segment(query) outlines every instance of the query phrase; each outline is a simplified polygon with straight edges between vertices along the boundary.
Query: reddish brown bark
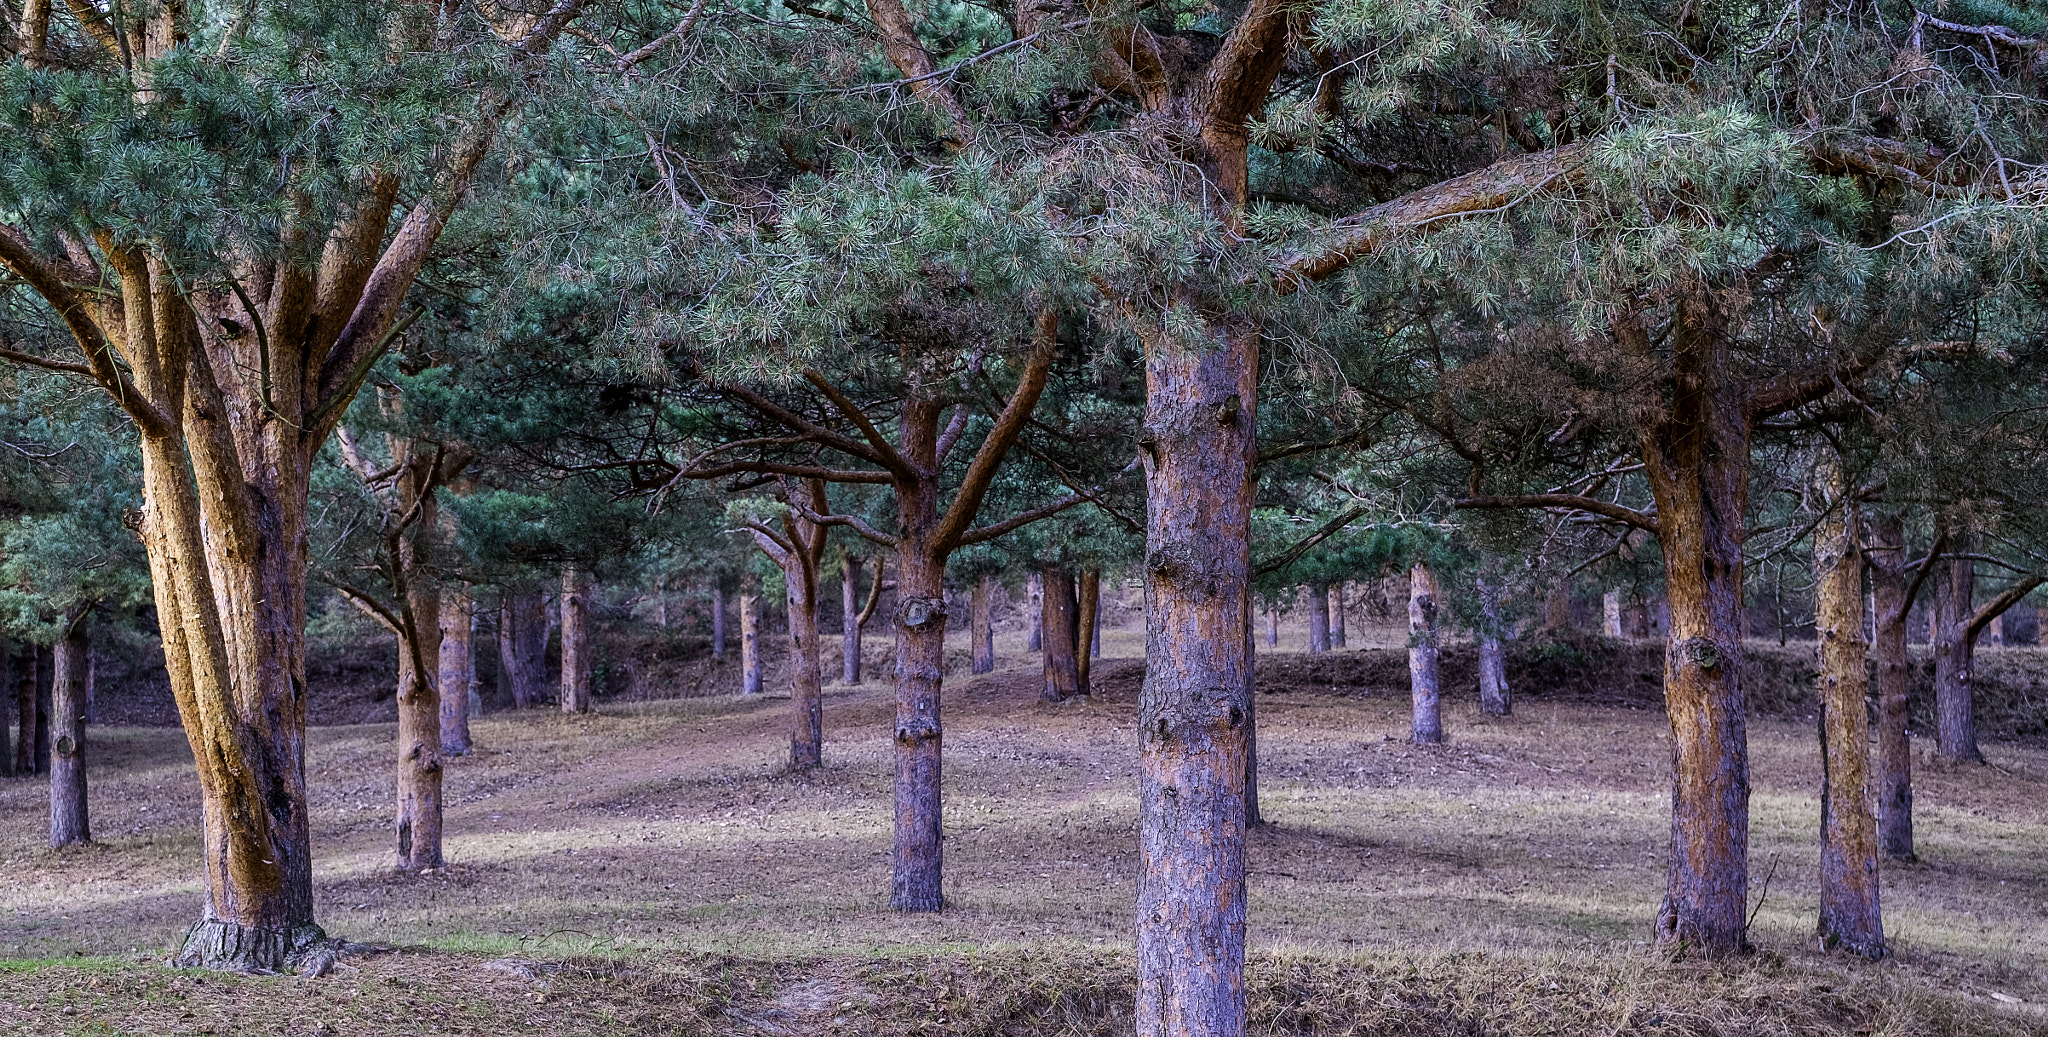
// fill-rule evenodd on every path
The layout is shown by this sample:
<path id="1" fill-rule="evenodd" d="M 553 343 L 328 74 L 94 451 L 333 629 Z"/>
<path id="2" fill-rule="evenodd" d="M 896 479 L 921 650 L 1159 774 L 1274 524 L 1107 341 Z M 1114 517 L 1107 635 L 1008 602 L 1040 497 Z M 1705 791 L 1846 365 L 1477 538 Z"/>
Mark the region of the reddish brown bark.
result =
<path id="1" fill-rule="evenodd" d="M 1426 565 L 1418 562 L 1411 570 L 1409 602 L 1409 660 L 1412 707 L 1411 741 L 1417 745 L 1436 744 L 1444 741 L 1440 704 L 1440 650 L 1437 626 L 1438 612 L 1438 588 L 1434 575 Z"/>
<path id="2" fill-rule="evenodd" d="M 1308 640 L 1308 651 L 1312 654 L 1327 653 L 1331 647 L 1329 604 L 1330 588 L 1328 582 L 1316 581 L 1307 584 L 1305 595 L 1307 610 Z"/>
<path id="3" fill-rule="evenodd" d="M 991 610 L 992 578 L 985 574 L 977 578 L 971 593 L 970 610 L 971 672 L 978 674 L 993 672 L 995 666 Z"/>
<path id="4" fill-rule="evenodd" d="M 50 846 L 54 848 L 90 842 L 86 745 L 87 693 L 89 645 L 85 608 L 75 607 L 66 614 L 65 634 L 56 644 L 53 657 L 52 746 L 50 757 Z"/>
<path id="5" fill-rule="evenodd" d="M 400 870 L 424 870 L 443 866 L 442 782 L 444 767 L 440 738 L 439 647 L 440 596 L 437 584 L 424 572 L 431 561 L 431 534 L 438 526 L 432 458 L 417 458 L 407 465 L 399 484 L 401 508 L 418 511 L 407 530 L 394 534 L 390 563 L 401 605 L 398 629 L 399 670 L 397 691 L 399 752 L 395 828 L 396 864 Z"/>
<path id="6" fill-rule="evenodd" d="M 1077 694 L 1083 697 L 1092 695 L 1089 680 L 1092 659 L 1100 656 L 1100 570 L 1091 567 L 1081 570 L 1078 582 L 1076 621 L 1077 643 Z"/>
<path id="7" fill-rule="evenodd" d="M 561 673 L 559 707 L 563 713 L 585 713 L 591 709 L 592 651 L 590 617 L 590 583 L 588 573 L 578 567 L 572 566 L 564 570 L 560 605 L 561 619 Z"/>
<path id="8" fill-rule="evenodd" d="M 1847 500 L 1846 481 L 1838 463 L 1831 456 L 1823 462 L 1822 489 L 1832 508 L 1815 527 L 1816 626 L 1820 652 L 1819 697 L 1823 776 L 1821 803 L 1820 905 L 1817 935 L 1822 947 L 1876 959 L 1886 954 L 1880 903 L 1876 827 L 1870 809 L 1869 731 L 1861 558 L 1854 505 Z"/>
<path id="9" fill-rule="evenodd" d="M 1896 859 L 1914 859 L 1910 729 L 1909 724 L 1911 665 L 1907 647 L 1908 591 L 1903 523 L 1898 513 L 1886 513 L 1878 517 L 1867 553 L 1870 563 L 1870 583 L 1875 620 L 1872 650 L 1875 660 L 1874 682 L 1878 708 L 1876 813 L 1879 845 L 1884 853 Z"/>
<path id="10" fill-rule="evenodd" d="M 829 513 L 824 482 L 783 476 L 779 480 L 788 509 L 781 518 L 780 530 L 758 521 L 747 522 L 758 547 L 784 572 L 788 628 L 791 640 L 787 667 L 791 696 L 789 769 L 799 773 L 817 769 L 822 763 L 822 707 L 821 640 L 818 622 L 820 568 L 826 541 L 826 529 L 808 516 Z"/>
<path id="11" fill-rule="evenodd" d="M 1043 588 L 1042 641 L 1043 682 L 1040 700 L 1050 703 L 1056 703 L 1080 694 L 1076 607 L 1073 577 L 1064 565 L 1053 564 L 1042 569 L 1041 584 Z"/>

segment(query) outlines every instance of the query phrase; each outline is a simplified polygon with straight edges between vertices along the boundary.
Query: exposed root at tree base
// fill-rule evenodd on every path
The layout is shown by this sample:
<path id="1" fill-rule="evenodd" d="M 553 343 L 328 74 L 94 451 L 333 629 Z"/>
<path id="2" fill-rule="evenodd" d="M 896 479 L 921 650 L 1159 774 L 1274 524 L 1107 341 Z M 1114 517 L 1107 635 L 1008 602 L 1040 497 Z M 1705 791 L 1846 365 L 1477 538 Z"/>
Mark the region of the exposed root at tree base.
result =
<path id="1" fill-rule="evenodd" d="M 344 956 L 384 953 L 391 948 L 351 942 L 329 937 L 319 926 L 311 924 L 285 929 L 248 926 L 219 919 L 203 919 L 188 930 L 179 952 L 166 963 L 171 966 L 260 975 L 287 973 L 308 977 L 324 976 Z"/>

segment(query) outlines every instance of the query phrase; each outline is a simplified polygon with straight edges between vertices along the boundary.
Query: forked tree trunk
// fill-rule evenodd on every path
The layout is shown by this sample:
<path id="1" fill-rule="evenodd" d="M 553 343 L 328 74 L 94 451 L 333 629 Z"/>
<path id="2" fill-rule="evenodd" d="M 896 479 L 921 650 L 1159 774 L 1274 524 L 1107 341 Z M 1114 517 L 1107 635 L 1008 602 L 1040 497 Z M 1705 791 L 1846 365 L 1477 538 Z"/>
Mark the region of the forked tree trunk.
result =
<path id="1" fill-rule="evenodd" d="M 1440 704 L 1440 651 L 1437 628 L 1438 608 L 1438 589 L 1434 575 L 1425 564 L 1416 563 L 1411 572 L 1409 603 L 1409 660 L 1412 706 L 1411 742 L 1419 745 L 1438 744 L 1444 741 Z"/>
<path id="2" fill-rule="evenodd" d="M 559 704 L 563 713 L 585 713 L 591 709 L 592 651 L 590 617 L 590 583 L 587 572 L 572 566 L 564 571 L 561 604 L 561 688 Z"/>
<path id="3" fill-rule="evenodd" d="M 1870 809 L 1869 730 L 1862 583 L 1856 516 L 1839 463 L 1831 456 L 1825 458 L 1822 476 L 1826 498 L 1835 504 L 1815 528 L 1816 624 L 1820 653 L 1819 697 L 1823 771 L 1821 801 L 1820 907 L 1817 934 L 1822 947 L 1875 959 L 1886 953 L 1880 904 L 1876 828 Z"/>
<path id="4" fill-rule="evenodd" d="M 971 672 L 976 674 L 991 673 L 995 666 L 992 635 L 991 597 L 992 579 L 985 574 L 978 577 L 971 593 L 970 610 Z"/>
<path id="5" fill-rule="evenodd" d="M 545 661 L 548 621 L 544 594 L 531 591 L 515 592 L 509 589 L 504 593 L 499 628 L 501 678 L 516 709 L 527 709 L 543 699 L 546 682 Z"/>
<path id="6" fill-rule="evenodd" d="M 713 583 L 712 592 L 711 619 L 712 629 L 712 654 L 715 659 L 725 659 L 727 644 L 727 595 L 723 580 Z"/>
<path id="7" fill-rule="evenodd" d="M 1043 568 L 1041 580 L 1043 606 L 1041 632 L 1043 671 L 1042 702 L 1056 703 L 1080 694 L 1077 634 L 1077 604 L 1074 599 L 1074 580 L 1064 566 L 1055 564 Z"/>
<path id="8" fill-rule="evenodd" d="M 1253 326 L 1225 321 L 1211 324 L 1204 339 L 1186 342 L 1157 332 L 1146 342 L 1147 575 L 1149 595 L 1145 678 L 1140 698 L 1140 879 L 1137 908 L 1139 983 L 1135 1022 L 1139 1035 L 1239 1035 L 1245 1026 L 1245 833 L 1252 669 L 1249 525 L 1254 499 L 1255 423 L 1259 333 Z"/>
<path id="9" fill-rule="evenodd" d="M 1624 635 L 1622 597 L 1620 589 L 1609 589 L 1602 597 L 1603 633 L 1606 637 L 1618 639 Z"/>
<path id="10" fill-rule="evenodd" d="M 1666 712 L 1672 729 L 1672 816 L 1666 892 L 1654 929 L 1658 942 L 1693 947 L 1714 956 L 1746 948 L 1747 866 L 1749 781 L 1744 700 L 1740 683 L 1744 528 L 1752 415 L 1747 401 L 1724 384 L 1727 345 L 1713 308 L 1690 298 L 1681 304 L 1673 332 L 1674 391 L 1669 411 L 1644 416 L 1640 451 L 1657 508 L 1656 530 L 1663 553 L 1672 616 L 1665 665 Z"/>
<path id="11" fill-rule="evenodd" d="M 89 636 L 83 608 L 75 607 L 66 613 L 65 635 L 57 642 L 54 658 L 52 719 L 54 736 L 50 761 L 50 846 L 54 848 L 90 842 L 86 762 L 86 726 L 89 655 Z"/>
<path id="12" fill-rule="evenodd" d="M 860 685 L 862 678 L 861 642 L 862 638 L 859 582 L 863 561 L 859 556 L 848 554 L 843 556 L 841 590 L 842 604 L 842 681 L 849 686 Z"/>
<path id="13" fill-rule="evenodd" d="M 1027 648 L 1031 651 L 1038 651 L 1042 650 L 1043 624 L 1043 586 L 1041 576 L 1034 571 L 1028 575 L 1026 581 L 1027 612 L 1029 617 L 1029 630 Z"/>
<path id="14" fill-rule="evenodd" d="M 427 480 L 432 461 L 423 459 L 408 465 L 399 478 L 396 511 L 401 515 L 417 507 L 418 519 L 398 536 L 390 563 L 400 570 L 403 626 L 397 632 L 399 659 L 397 693 L 398 722 L 397 805 L 395 820 L 396 867 L 402 871 L 419 871 L 443 866 L 442 754 L 440 680 L 441 602 L 439 587 L 428 572 L 433 535 L 438 529 L 436 490 Z"/>
<path id="15" fill-rule="evenodd" d="M 1934 647 L 1935 665 L 1934 693 L 1937 718 L 1937 751 L 1947 759 L 1964 762 L 1984 762 L 1978 742 L 1973 699 L 1973 663 L 1976 632 L 1970 629 L 1974 595 L 1974 562 L 1968 559 L 1952 559 L 1942 564 L 1944 571 L 1937 574 L 1944 580 L 1936 603 L 1937 637 Z M 1967 551 L 1967 542 L 1958 537 L 1953 550 L 1960 552 Z"/>
<path id="16" fill-rule="evenodd" d="M 1869 551 L 1871 595 L 1875 618 L 1873 648 L 1878 719 L 1876 760 L 1877 780 L 1876 808 L 1879 846 L 1884 853 L 1896 859 L 1914 859 L 1910 732 L 1909 721 L 1911 666 L 1907 648 L 1907 584 L 1903 521 L 1897 513 L 1885 513 L 1878 518 Z"/>
<path id="17" fill-rule="evenodd" d="M 760 634 L 759 596 L 750 579 L 739 592 L 738 601 L 741 635 L 742 695 L 760 695 L 763 690 L 763 677 Z"/>
<path id="18" fill-rule="evenodd" d="M 1305 593 L 1307 609 L 1308 635 L 1308 651 L 1312 654 L 1327 653 L 1331 646 L 1329 618 L 1329 583 L 1316 581 L 1308 584 Z"/>
<path id="19" fill-rule="evenodd" d="M 439 657 L 440 734 L 443 753 L 452 756 L 468 755 L 472 747 L 470 728 L 471 689 L 474 685 L 473 630 L 473 597 L 466 585 L 454 584 L 442 590 L 439 622 L 440 634 Z"/>
<path id="20" fill-rule="evenodd" d="M 1100 624 L 1100 570 L 1092 567 L 1082 570 L 1079 577 L 1076 619 L 1076 694 L 1084 698 L 1092 695 L 1090 683 L 1091 661 L 1100 654 L 1099 634 Z"/>
<path id="21" fill-rule="evenodd" d="M 1477 583 L 1481 612 L 1481 628 L 1479 632 L 1478 673 L 1481 709 L 1484 713 L 1495 716 L 1511 715 L 1512 701 L 1506 675 L 1505 631 L 1502 623 L 1498 577 L 1481 577 Z"/>
<path id="22" fill-rule="evenodd" d="M 1332 648 L 1347 647 L 1345 595 L 1346 584 L 1342 581 L 1331 583 L 1329 590 L 1329 612 L 1330 616 L 1329 639 Z"/>

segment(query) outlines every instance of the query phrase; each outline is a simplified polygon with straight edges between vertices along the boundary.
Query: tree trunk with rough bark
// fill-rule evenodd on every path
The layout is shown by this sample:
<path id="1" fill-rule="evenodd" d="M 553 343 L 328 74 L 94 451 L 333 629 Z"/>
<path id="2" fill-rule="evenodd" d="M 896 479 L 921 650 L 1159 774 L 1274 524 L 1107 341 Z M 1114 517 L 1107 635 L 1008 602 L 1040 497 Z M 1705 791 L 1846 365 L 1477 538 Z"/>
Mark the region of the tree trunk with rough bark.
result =
<path id="1" fill-rule="evenodd" d="M 1937 721 L 1937 752 L 1951 760 L 1963 762 L 1984 762 L 1977 736 L 1973 698 L 1973 667 L 1976 632 L 1970 629 L 1974 600 L 1974 562 L 1968 559 L 1952 559 L 1940 564 L 1943 571 L 1936 573 L 1943 581 L 1936 604 L 1937 638 L 1934 645 L 1935 669 L 1934 690 Z M 1967 551 L 1967 542 L 1958 537 L 1953 549 L 1957 552 Z"/>
<path id="2" fill-rule="evenodd" d="M 1330 617 L 1329 640 L 1332 648 L 1347 647 L 1346 614 L 1346 585 L 1342 580 L 1331 584 L 1329 590 L 1329 613 Z"/>
<path id="3" fill-rule="evenodd" d="M 842 605 L 842 682 L 850 686 L 859 685 L 862 679 L 861 640 L 862 636 L 862 620 L 859 582 L 863 561 L 860 557 L 849 553 L 843 556 L 841 589 Z M 879 583 L 880 575 L 878 571 L 875 578 Z"/>
<path id="4" fill-rule="evenodd" d="M 1695 298 L 1681 303 L 1673 332 L 1674 391 L 1668 411 L 1644 416 L 1639 432 L 1645 471 L 1656 505 L 1656 531 L 1663 551 L 1672 617 L 1665 666 L 1666 711 L 1672 730 L 1672 816 L 1666 892 L 1654 929 L 1657 940 L 1720 955 L 1746 949 L 1749 780 L 1744 699 L 1740 682 L 1744 528 L 1752 420 L 1749 402 L 1726 383 L 1727 345 L 1717 310 Z"/>
<path id="5" fill-rule="evenodd" d="M 515 709 L 528 709 L 543 699 L 546 683 L 545 661 L 548 621 L 545 596 L 535 591 L 515 592 L 507 588 L 502 605 L 499 626 L 500 678 L 511 698 Z"/>
<path id="6" fill-rule="evenodd" d="M 1092 659 L 1100 656 L 1099 632 L 1100 626 L 1100 570 L 1092 567 L 1082 570 L 1079 577 L 1076 622 L 1077 643 L 1076 650 L 1076 694 L 1084 698 L 1091 696 L 1090 676 Z"/>
<path id="7" fill-rule="evenodd" d="M 1308 635 L 1308 651 L 1312 654 L 1328 653 L 1331 647 L 1329 611 L 1329 584 L 1317 580 L 1308 584 L 1305 593 L 1307 609 Z"/>
<path id="8" fill-rule="evenodd" d="M 14 655 L 12 670 L 15 682 L 14 723 L 15 733 L 13 773 L 18 776 L 30 776 L 40 771 L 35 751 L 36 731 L 38 724 L 38 652 L 34 645 L 23 643 Z"/>
<path id="9" fill-rule="evenodd" d="M 57 642 L 54 657 L 52 718 L 54 735 L 50 760 L 50 847 L 55 848 L 90 842 L 86 758 L 87 693 L 90 645 L 84 607 L 75 607 L 66 613 L 65 635 Z"/>
<path id="10" fill-rule="evenodd" d="M 1820 654 L 1819 695 L 1823 774 L 1821 799 L 1820 907 L 1817 934 L 1822 947 L 1875 959 L 1886 953 L 1880 902 L 1876 826 L 1870 810 L 1869 730 L 1862 583 L 1863 560 L 1859 551 L 1855 505 L 1848 500 L 1847 483 L 1838 462 L 1830 456 L 1823 460 L 1822 489 L 1833 506 L 1815 528 L 1813 545 L 1816 585 L 1816 625 Z"/>
<path id="11" fill-rule="evenodd" d="M 740 627 L 742 695 L 760 695 L 763 690 L 763 666 L 761 652 L 759 596 L 751 579 L 739 591 L 738 604 Z"/>
<path id="12" fill-rule="evenodd" d="M 1266 609 L 1267 631 L 1267 645 L 1272 646 L 1277 646 L 1279 639 L 1279 614 L 1277 608 L 1270 608 Z"/>
<path id="13" fill-rule="evenodd" d="M 1494 717 L 1511 715 L 1512 701 L 1506 675 L 1506 654 L 1497 577 L 1482 577 L 1478 581 L 1481 615 L 1478 668 L 1481 711 Z"/>
<path id="14" fill-rule="evenodd" d="M 51 721 L 53 705 L 54 648 L 38 648 L 39 673 L 36 691 L 36 711 L 34 737 L 34 757 L 38 773 L 45 774 L 49 772 L 52 747 Z"/>
<path id="15" fill-rule="evenodd" d="M 1043 590 L 1042 577 L 1035 571 L 1026 577 L 1027 612 L 1029 617 L 1029 631 L 1027 645 L 1029 651 L 1041 651 L 1043 644 Z"/>
<path id="16" fill-rule="evenodd" d="M 443 823 L 442 792 L 444 764 L 441 748 L 440 643 L 441 594 L 429 571 L 433 539 L 439 528 L 436 488 L 431 478 L 432 459 L 418 458 L 405 465 L 398 479 L 396 510 L 401 515 L 417 511 L 416 520 L 402 530 L 388 535 L 393 541 L 387 555 L 396 580 L 400 625 L 396 630 L 399 658 L 397 692 L 398 725 L 397 806 L 394 826 L 397 869 L 414 872 L 443 866 Z"/>
<path id="17" fill-rule="evenodd" d="M 561 687 L 559 705 L 563 713 L 585 713 L 591 709 L 592 651 L 590 619 L 590 582 L 586 571 L 572 566 L 564 570 L 561 603 Z"/>
<path id="18" fill-rule="evenodd" d="M 441 593 L 439 662 L 440 734 L 443 753 L 450 756 L 468 755 L 472 748 L 470 725 L 471 689 L 474 685 L 474 599 L 467 585 L 457 583 L 444 588 Z"/>
<path id="19" fill-rule="evenodd" d="M 788 661 L 791 696 L 789 767 L 795 773 L 818 769 L 822 762 L 822 682 L 820 670 L 820 634 L 814 602 L 808 596 L 816 590 L 815 579 L 807 589 L 802 579 L 786 579 L 791 635 L 791 652 Z"/>
<path id="20" fill-rule="evenodd" d="M 727 651 L 727 593 L 725 583 L 721 580 L 714 583 L 712 590 L 711 620 L 712 628 L 712 653 L 714 659 L 724 659 Z"/>
<path id="21" fill-rule="evenodd" d="M 1080 694 L 1076 607 L 1073 577 L 1063 565 L 1053 564 L 1045 567 L 1041 574 L 1042 606 L 1041 638 L 1043 669 L 1042 702 L 1057 703 Z"/>
<path id="22" fill-rule="evenodd" d="M 1624 636 L 1622 597 L 1620 589 L 1610 589 L 1604 593 L 1602 600 L 1603 633 L 1606 637 L 1618 639 Z"/>
<path id="23" fill-rule="evenodd" d="M 995 667 L 993 644 L 991 605 L 992 578 L 986 575 L 978 577 L 972 591 L 970 605 L 971 672 L 977 674 L 992 672 Z"/>
<path id="24" fill-rule="evenodd" d="M 1409 660 L 1412 706 L 1411 742 L 1418 745 L 1437 744 L 1444 742 L 1440 704 L 1440 651 L 1437 627 L 1438 611 L 1438 588 L 1434 575 L 1426 565 L 1417 562 L 1411 572 L 1409 603 Z"/>
<path id="25" fill-rule="evenodd" d="M 1910 729 L 1909 718 L 1912 667 L 1907 648 L 1908 583 L 1903 522 L 1899 514 L 1887 512 L 1878 517 L 1868 551 L 1874 624 L 1875 689 L 1878 707 L 1876 814 L 1880 849 L 1894 859 L 1914 859 Z"/>

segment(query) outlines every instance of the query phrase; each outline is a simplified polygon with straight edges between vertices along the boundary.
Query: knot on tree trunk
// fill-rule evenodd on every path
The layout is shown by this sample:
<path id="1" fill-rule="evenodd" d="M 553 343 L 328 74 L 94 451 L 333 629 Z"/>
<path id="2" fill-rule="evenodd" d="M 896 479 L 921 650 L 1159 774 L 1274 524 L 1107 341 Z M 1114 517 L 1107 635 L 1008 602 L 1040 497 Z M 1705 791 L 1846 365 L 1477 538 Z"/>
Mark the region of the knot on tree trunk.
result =
<path id="1" fill-rule="evenodd" d="M 903 599 L 898 605 L 896 611 L 896 618 L 903 626 L 914 629 L 924 627 L 944 618 L 947 614 L 943 601 L 935 598 L 912 597 Z"/>
<path id="2" fill-rule="evenodd" d="M 925 742 L 935 742 L 940 738 L 941 730 L 937 723 L 929 720 L 920 720 L 898 723 L 895 733 L 895 740 L 900 745 L 913 745 Z"/>

